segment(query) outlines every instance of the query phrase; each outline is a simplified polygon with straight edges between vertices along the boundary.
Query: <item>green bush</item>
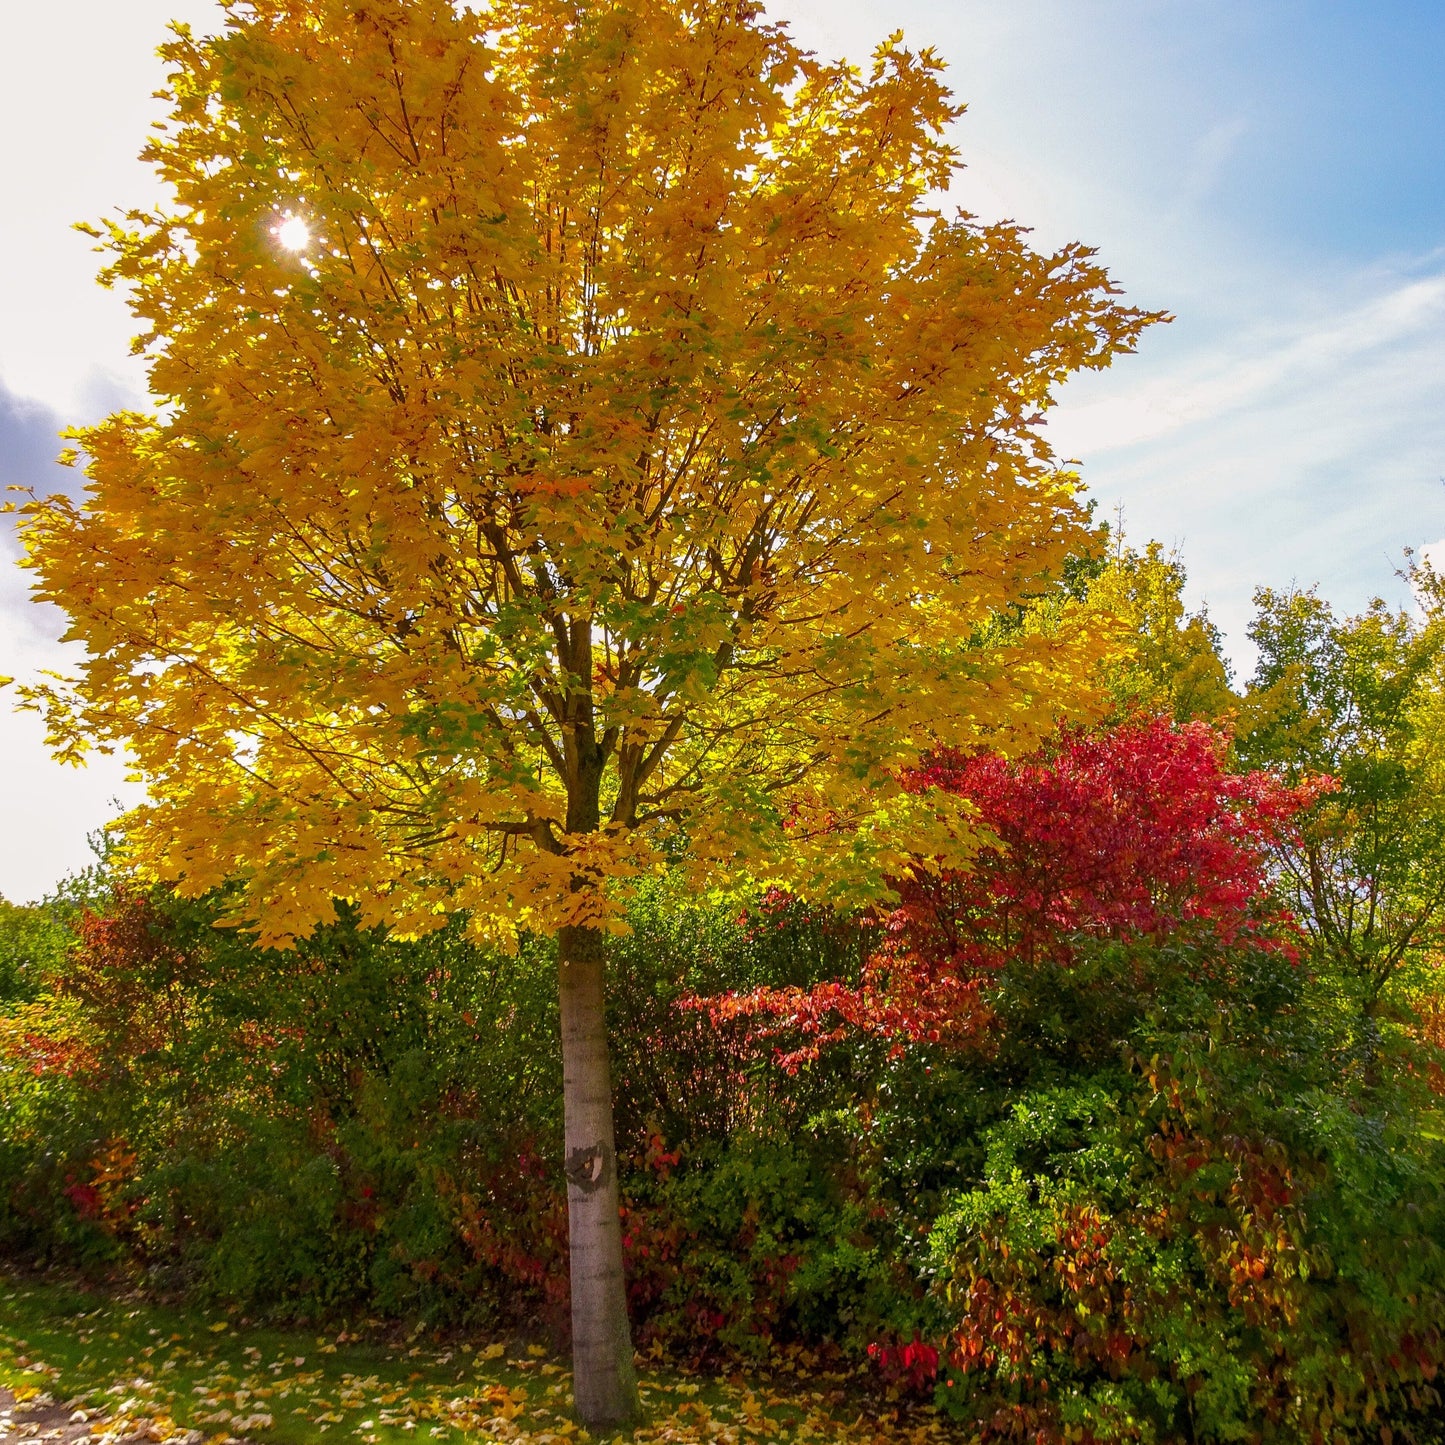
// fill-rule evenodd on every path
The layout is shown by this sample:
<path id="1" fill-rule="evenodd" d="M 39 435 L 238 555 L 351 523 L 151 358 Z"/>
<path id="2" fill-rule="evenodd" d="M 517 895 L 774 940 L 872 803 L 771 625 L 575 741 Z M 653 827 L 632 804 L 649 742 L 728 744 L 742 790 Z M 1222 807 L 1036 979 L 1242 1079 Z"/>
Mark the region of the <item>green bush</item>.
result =
<path id="1" fill-rule="evenodd" d="M 856 978 L 870 936 L 779 899 L 713 906 L 661 878 L 638 901 L 632 935 L 613 944 L 611 1006 L 631 1305 L 640 1344 L 704 1362 L 762 1361 L 782 1347 L 845 1361 L 872 1355 L 887 1377 L 928 1392 L 989 1439 L 1101 1441 L 1372 1438 L 1381 1425 L 1428 1442 L 1445 1309 L 1445 1160 L 1438 1093 L 1441 1059 L 1402 1012 L 1383 1014 L 1365 1052 L 1348 991 L 1267 948 L 1182 935 L 1162 943 L 1080 941 L 1070 966 L 1009 964 L 990 982 L 988 1034 L 968 1050 L 851 1036 L 786 1074 L 741 1018 L 720 1023 L 679 1001 L 736 988 Z M 290 954 L 262 953 L 214 923 L 214 905 L 119 893 L 90 913 L 70 902 L 21 921 L 38 945 L 0 1017 L 0 1249 L 112 1271 L 260 1313 L 520 1324 L 564 1336 L 567 1324 L 565 1199 L 555 1162 L 561 1131 L 554 955 L 538 943 L 509 958 L 473 948 L 460 921 L 420 943 L 391 942 L 345 918 Z"/>
<path id="2" fill-rule="evenodd" d="M 1116 1058 L 1085 1061 L 1104 1039 L 1081 1039 L 1077 1067 L 1062 1071 L 1059 1053 L 1011 1090 L 997 1120 L 983 1131 L 984 1162 L 978 1183 L 953 1195 L 932 1231 L 932 1257 L 953 1315 L 940 1400 L 990 1438 L 1126 1441 L 1323 1440 L 1438 1407 L 1433 1380 L 1445 1357 L 1445 1146 L 1418 1128 L 1429 1103 L 1418 1047 L 1397 1034 L 1385 1066 L 1352 1067 L 1347 1022 L 1288 955 L 1196 943 L 1162 957 L 1124 959 L 1106 950 L 1117 977 L 1151 968 L 1158 986 L 1147 1010 L 1112 1037 Z M 1029 979 L 1013 995 L 1027 1017 L 1042 1003 Z"/>

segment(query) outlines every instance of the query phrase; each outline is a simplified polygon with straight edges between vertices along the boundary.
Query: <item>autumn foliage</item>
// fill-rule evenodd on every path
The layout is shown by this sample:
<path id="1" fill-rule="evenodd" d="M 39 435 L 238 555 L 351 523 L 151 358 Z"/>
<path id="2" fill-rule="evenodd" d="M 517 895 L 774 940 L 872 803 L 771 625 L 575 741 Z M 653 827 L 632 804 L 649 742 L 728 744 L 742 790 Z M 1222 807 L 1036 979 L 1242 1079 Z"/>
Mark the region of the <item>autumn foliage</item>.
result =
<path id="1" fill-rule="evenodd" d="M 698 1363 L 825 1363 L 936 1402 L 978 1438 L 1039 1444 L 1438 1439 L 1445 1310 L 1445 1166 L 1437 947 L 1445 908 L 1442 589 L 1417 568 L 1426 626 L 1382 608 L 1341 626 L 1310 595 L 1264 596 L 1257 684 L 1238 698 L 1207 616 L 1185 614 L 1178 560 L 1117 545 L 1111 562 L 1041 424 L 1061 382 L 1127 352 L 1157 316 L 1130 309 L 1085 245 L 1039 254 L 1023 228 L 952 212 L 954 103 L 937 56 L 889 36 L 863 68 L 810 55 L 753 0 L 224 0 L 225 28 L 167 44 L 169 115 L 146 148 L 163 200 L 94 232 L 138 319 L 155 414 L 119 413 L 73 433 L 86 491 L 29 502 L 23 524 L 37 597 L 68 612 L 79 672 L 29 689 L 60 757 L 127 749 L 149 792 L 122 825 L 120 869 L 74 906 L 0 914 L 0 1248 L 143 1277 L 257 1312 L 382 1315 L 571 1337 L 577 1414 L 597 1429 L 636 1418 L 633 1344 Z M 43 966 L 8 942 L 41 923 L 56 935 Z M 1204 721 L 1239 711 L 1240 739 Z"/>
<path id="2" fill-rule="evenodd" d="M 784 1055 L 790 1067 L 817 1055 L 818 1047 L 858 1028 L 893 1041 L 986 1046 L 991 1015 L 987 983 L 1008 965 L 1068 967 L 1081 947 L 1112 939 L 1160 945 L 1175 933 L 1205 930 L 1222 945 L 1247 937 L 1263 947 L 1289 947 L 1289 929 L 1270 893 L 1270 852 L 1290 831 L 1298 811 L 1328 783 L 1318 779 L 1291 789 L 1263 772 L 1237 776 L 1225 765 L 1226 737 L 1203 723 L 1183 725 L 1143 718 L 1100 733 L 1068 732 L 1043 757 L 1013 762 L 995 753 L 941 753 L 907 775 L 906 786 L 920 796 L 936 789 L 967 801 L 985 839 L 968 869 L 913 873 L 896 881 L 898 904 L 886 916 L 884 944 L 865 963 L 858 982 L 830 981 L 808 990 L 762 990 L 709 1002 L 717 1017 L 754 1016 L 771 1035 L 795 1031 L 807 1042 Z"/>
<path id="3" fill-rule="evenodd" d="M 828 917 L 781 893 L 716 908 L 690 895 L 684 878 L 660 879 L 611 951 L 625 1257 L 635 1338 L 645 1354 L 716 1366 L 860 1369 L 873 1388 L 929 1399 L 989 1441 L 1311 1440 L 1327 1421 L 1427 1421 L 1444 1358 L 1443 1160 L 1429 1131 L 1443 1060 L 1430 1010 L 1362 1050 L 1289 916 L 1270 900 L 1269 860 L 1306 795 L 1227 769 L 1214 731 L 1140 719 L 1105 734 L 1065 734 L 1034 760 L 937 759 L 926 780 L 977 808 L 989 831 L 972 873 L 904 881 L 882 926 Z M 498 1324 L 566 1337 L 569 1257 L 562 1190 L 538 1149 L 556 1121 L 554 957 L 540 946 L 511 958 L 476 951 L 460 927 L 405 945 L 345 919 L 288 954 L 267 953 L 213 924 L 216 908 L 133 891 L 92 900 L 67 966 L 10 1009 L 0 1036 L 8 1126 L 0 1144 L 0 1239 L 8 1250 L 139 1269 L 255 1311 L 356 1312 Z M 680 996 L 719 1002 L 734 979 L 750 983 L 719 1024 Z"/>
<path id="4" fill-rule="evenodd" d="M 931 746 L 1030 745 L 1067 709 L 1089 710 L 1088 675 L 1113 644 L 1107 628 L 1069 607 L 1044 626 L 991 634 L 992 616 L 1039 593 L 1088 537 L 1075 486 L 1038 429 L 1058 382 L 1128 350 L 1154 317 L 1127 307 L 1086 246 L 1035 253 L 1024 230 L 955 213 L 944 198 L 959 161 L 946 132 L 958 113 L 936 56 L 889 37 L 861 69 L 807 54 L 754 3 L 498 3 L 479 11 L 438 0 L 234 3 L 218 37 L 181 32 L 166 46 L 172 114 L 145 151 L 165 187 L 162 205 L 95 231 L 136 313 L 158 415 L 118 414 L 76 433 L 86 495 L 31 504 L 26 523 L 38 595 L 64 608 L 91 649 L 72 686 L 40 688 L 57 748 L 73 759 L 92 746 L 129 746 L 151 789 L 125 830 L 136 863 L 193 897 L 228 882 L 232 915 L 281 945 L 332 919 L 337 898 L 409 934 L 465 910 L 478 936 L 619 923 L 628 883 L 680 846 L 700 881 L 749 867 L 801 893 L 875 892 L 907 832 L 943 856 L 963 846 L 958 820 L 915 806 L 897 778 Z"/>

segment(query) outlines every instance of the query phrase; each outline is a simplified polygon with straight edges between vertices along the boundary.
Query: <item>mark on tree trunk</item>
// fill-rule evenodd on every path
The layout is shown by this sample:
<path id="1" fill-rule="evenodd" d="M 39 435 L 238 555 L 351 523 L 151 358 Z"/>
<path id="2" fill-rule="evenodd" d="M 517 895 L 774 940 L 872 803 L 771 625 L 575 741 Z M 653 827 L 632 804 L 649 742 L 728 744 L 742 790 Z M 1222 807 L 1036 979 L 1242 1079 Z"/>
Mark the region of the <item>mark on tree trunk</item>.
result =
<path id="1" fill-rule="evenodd" d="M 568 1182 L 587 1194 L 594 1192 L 609 1180 L 612 1163 L 612 1148 L 603 1141 L 589 1146 L 578 1146 L 569 1151 L 564 1170 Z"/>

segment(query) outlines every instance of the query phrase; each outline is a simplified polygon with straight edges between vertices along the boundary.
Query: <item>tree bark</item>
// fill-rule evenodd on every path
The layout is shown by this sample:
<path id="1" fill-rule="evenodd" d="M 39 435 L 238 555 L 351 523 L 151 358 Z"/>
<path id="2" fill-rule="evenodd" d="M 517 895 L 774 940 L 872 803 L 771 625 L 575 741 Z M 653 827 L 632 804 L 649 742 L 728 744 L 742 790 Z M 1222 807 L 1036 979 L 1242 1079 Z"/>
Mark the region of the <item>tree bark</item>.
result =
<path id="1" fill-rule="evenodd" d="M 638 1397 L 624 1283 L 610 1073 L 604 1022 L 604 943 L 599 929 L 566 926 L 558 932 L 565 1127 L 565 1169 L 568 1191 L 574 1390 L 577 1415 L 592 1430 L 627 1424 L 638 1416 Z"/>

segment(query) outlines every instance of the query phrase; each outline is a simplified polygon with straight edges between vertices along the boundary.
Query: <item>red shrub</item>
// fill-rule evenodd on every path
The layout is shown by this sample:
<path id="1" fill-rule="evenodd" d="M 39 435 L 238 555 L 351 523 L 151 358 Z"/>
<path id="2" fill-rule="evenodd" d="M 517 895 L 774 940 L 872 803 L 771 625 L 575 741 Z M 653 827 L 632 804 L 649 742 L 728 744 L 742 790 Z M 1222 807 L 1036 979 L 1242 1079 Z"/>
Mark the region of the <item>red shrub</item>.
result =
<path id="1" fill-rule="evenodd" d="M 1203 723 L 1175 726 L 1163 718 L 1130 722 L 1101 734 L 1067 733 L 1048 756 L 1017 763 L 992 754 L 941 754 L 905 780 L 913 791 L 940 788 L 968 799 L 976 807 L 983 843 L 969 871 L 920 872 L 895 882 L 900 902 L 886 920 L 886 943 L 867 961 L 858 984 L 830 981 L 808 990 L 764 990 L 706 1001 L 715 1017 L 768 1018 L 764 1033 L 800 1033 L 805 1043 L 782 1057 L 789 1067 L 815 1056 L 820 1046 L 858 1029 L 895 1042 L 945 1042 L 959 1047 L 986 1042 L 990 1016 L 985 983 L 1007 962 L 1070 964 L 1081 939 L 1162 939 L 1181 929 L 1205 926 L 1223 943 L 1249 932 L 1272 946 L 1284 946 L 1289 923 L 1269 897 L 1270 854 L 1299 812 L 1329 781 L 1291 790 L 1265 773 L 1231 774 L 1224 765 L 1224 737 Z"/>

